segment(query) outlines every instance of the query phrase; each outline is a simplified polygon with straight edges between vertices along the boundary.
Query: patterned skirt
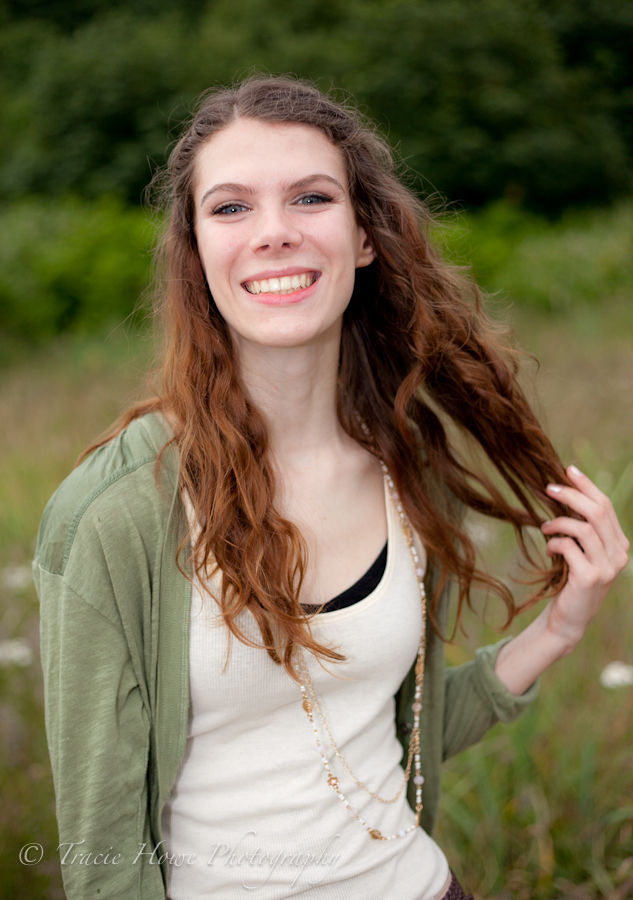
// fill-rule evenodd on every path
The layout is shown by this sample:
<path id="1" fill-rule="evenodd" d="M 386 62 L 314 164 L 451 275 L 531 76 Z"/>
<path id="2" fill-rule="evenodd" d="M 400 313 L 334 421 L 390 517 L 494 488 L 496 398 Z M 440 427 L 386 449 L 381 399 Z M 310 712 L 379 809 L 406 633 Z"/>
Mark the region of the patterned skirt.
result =
<path id="1" fill-rule="evenodd" d="M 447 891 L 441 900 L 473 900 L 473 894 L 466 894 L 451 869 L 451 881 Z"/>

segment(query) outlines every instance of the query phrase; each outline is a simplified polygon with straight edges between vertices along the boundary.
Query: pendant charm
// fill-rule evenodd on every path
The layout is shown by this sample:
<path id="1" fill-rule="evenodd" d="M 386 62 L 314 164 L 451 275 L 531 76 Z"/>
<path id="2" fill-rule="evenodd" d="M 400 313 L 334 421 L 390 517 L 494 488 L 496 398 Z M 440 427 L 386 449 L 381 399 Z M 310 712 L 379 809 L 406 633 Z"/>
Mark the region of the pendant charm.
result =
<path id="1" fill-rule="evenodd" d="M 372 838 L 378 840 L 385 840 L 385 839 L 379 830 L 375 829 L 370 829 L 369 832 Z"/>

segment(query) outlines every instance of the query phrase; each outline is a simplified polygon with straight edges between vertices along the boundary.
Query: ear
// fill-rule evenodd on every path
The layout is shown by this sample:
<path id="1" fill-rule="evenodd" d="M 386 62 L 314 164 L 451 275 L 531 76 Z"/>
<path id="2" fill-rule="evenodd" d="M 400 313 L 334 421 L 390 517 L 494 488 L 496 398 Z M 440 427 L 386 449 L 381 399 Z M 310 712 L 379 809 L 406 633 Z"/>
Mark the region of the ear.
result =
<path id="1" fill-rule="evenodd" d="M 357 268 L 369 266 L 376 257 L 375 251 L 369 239 L 365 230 L 362 226 L 358 226 L 359 241 L 360 247 L 356 262 L 356 266 Z"/>

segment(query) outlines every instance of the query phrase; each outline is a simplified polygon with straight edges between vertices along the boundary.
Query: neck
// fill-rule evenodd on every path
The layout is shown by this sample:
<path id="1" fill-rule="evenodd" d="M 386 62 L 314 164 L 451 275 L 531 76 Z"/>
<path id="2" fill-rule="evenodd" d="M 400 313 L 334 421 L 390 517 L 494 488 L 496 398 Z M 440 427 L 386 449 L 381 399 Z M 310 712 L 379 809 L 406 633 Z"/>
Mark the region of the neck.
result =
<path id="1" fill-rule="evenodd" d="M 269 347 L 234 337 L 239 363 L 240 375 L 247 395 L 263 414 L 266 423 L 272 455 L 286 467 L 311 466 L 326 454 L 335 451 L 350 439 L 342 429 L 336 413 L 337 383 L 341 328 L 339 322 L 336 328 L 331 329 L 314 342 L 300 347 Z"/>

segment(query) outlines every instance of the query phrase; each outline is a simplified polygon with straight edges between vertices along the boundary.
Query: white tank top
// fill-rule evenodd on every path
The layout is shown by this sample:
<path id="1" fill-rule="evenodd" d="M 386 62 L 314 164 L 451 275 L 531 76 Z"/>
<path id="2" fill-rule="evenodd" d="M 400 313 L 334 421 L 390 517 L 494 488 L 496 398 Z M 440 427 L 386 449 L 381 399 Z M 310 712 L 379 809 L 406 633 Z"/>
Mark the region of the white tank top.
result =
<path id="1" fill-rule="evenodd" d="M 442 849 L 420 828 L 392 841 L 377 841 L 349 814 L 328 781 L 298 684 L 262 650 L 232 638 L 217 612 L 218 580 L 206 580 L 206 588 L 195 578 L 190 623 L 190 705 L 187 747 L 173 789 L 162 815 L 163 852 L 170 854 L 168 900 L 197 900 L 203 898 L 279 900 L 300 895 L 307 900 L 429 900 L 442 895 L 450 874 Z M 345 663 L 325 662 L 326 672 L 311 653 L 304 651 L 313 686 L 334 740 L 355 776 L 380 797 L 393 798 L 403 780 L 402 748 L 395 734 L 395 695 L 416 657 L 421 626 L 421 606 L 414 568 L 387 489 L 388 552 L 385 573 L 373 593 L 345 609 L 319 614 L 311 620 L 314 638 L 346 655 Z M 413 823 L 415 818 L 403 792 L 395 803 L 381 804 L 355 785 L 341 764 L 320 727 L 330 769 L 338 776 L 341 790 L 369 825 L 390 836 Z M 237 623 L 249 638 L 261 645 L 261 635 L 251 612 L 242 612 Z M 187 497 L 186 508 L 192 522 L 193 510 Z"/>

